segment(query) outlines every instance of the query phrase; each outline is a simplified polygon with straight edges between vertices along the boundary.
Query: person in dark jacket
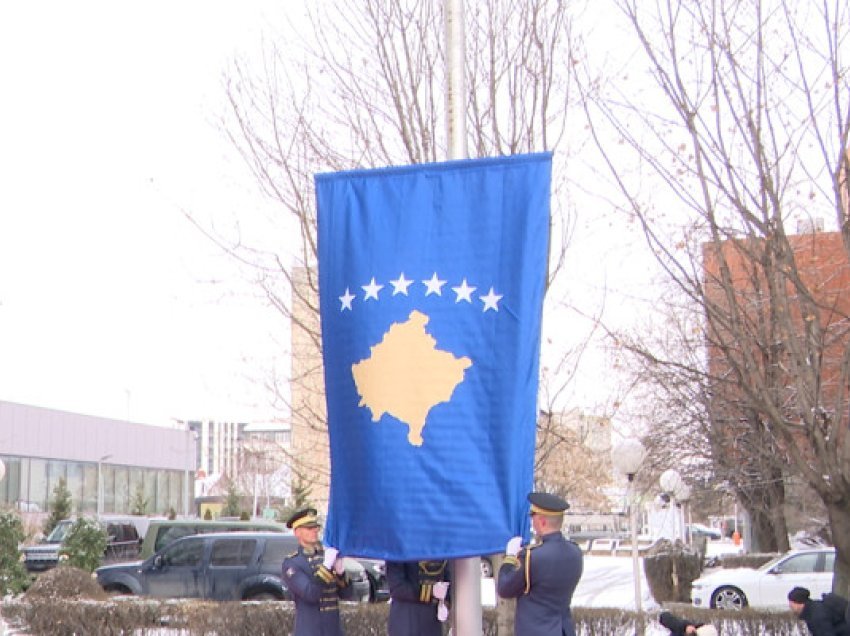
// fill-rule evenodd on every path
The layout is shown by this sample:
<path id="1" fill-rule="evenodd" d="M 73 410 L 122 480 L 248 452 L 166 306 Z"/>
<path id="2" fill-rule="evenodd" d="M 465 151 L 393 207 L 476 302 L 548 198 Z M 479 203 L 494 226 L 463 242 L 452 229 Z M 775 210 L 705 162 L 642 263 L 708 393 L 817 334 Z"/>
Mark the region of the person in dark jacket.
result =
<path id="1" fill-rule="evenodd" d="M 793 614 L 805 622 L 812 636 L 850 636 L 850 627 L 843 616 L 839 615 L 835 616 L 822 601 L 812 600 L 808 588 L 795 587 L 788 592 L 788 601 L 789 607 Z"/>
<path id="2" fill-rule="evenodd" d="M 448 618 L 448 607 L 446 603 L 449 586 L 447 560 L 436 561 L 386 562 L 386 575 L 391 599 L 388 624 L 388 636 L 442 636 L 442 622 Z"/>
<path id="3" fill-rule="evenodd" d="M 294 636 L 343 636 L 339 611 L 339 598 L 351 598 L 352 589 L 344 568 L 344 562 L 335 548 L 322 546 L 318 539 L 319 527 L 316 509 L 308 508 L 294 513 L 287 522 L 287 527 L 292 529 L 299 542 L 299 548 L 284 560 L 282 568 L 284 581 L 295 603 L 295 625 Z"/>
<path id="4" fill-rule="evenodd" d="M 566 501 L 554 495 L 536 492 L 528 495 L 531 509 L 532 526 L 537 538 L 537 542 L 525 548 L 521 548 L 521 537 L 514 537 L 508 541 L 504 562 L 498 573 L 497 591 L 502 598 L 517 598 L 514 632 L 516 636 L 575 636 L 575 628 L 570 609 L 573 593 L 581 577 L 583 569 L 583 556 L 579 546 L 565 538 L 561 532 L 564 511 L 569 507 Z"/>
<path id="5" fill-rule="evenodd" d="M 707 636 L 712 635 L 716 636 L 717 632 L 713 626 L 702 623 L 694 622 L 675 616 L 669 612 L 662 612 L 659 617 L 659 622 L 670 631 L 671 636 Z"/>

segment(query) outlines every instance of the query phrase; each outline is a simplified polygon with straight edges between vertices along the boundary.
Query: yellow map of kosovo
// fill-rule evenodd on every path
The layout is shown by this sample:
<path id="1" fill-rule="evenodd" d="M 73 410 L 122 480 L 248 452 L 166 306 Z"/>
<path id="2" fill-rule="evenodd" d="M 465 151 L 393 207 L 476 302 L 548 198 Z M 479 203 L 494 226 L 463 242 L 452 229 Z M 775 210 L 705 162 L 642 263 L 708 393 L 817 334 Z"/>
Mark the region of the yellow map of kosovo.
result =
<path id="1" fill-rule="evenodd" d="M 385 412 L 409 426 L 408 442 L 416 447 L 423 444 L 422 432 L 429 412 L 434 406 L 450 400 L 455 388 L 464 380 L 464 371 L 473 364 L 468 357 L 457 358 L 449 352 L 436 349 L 436 340 L 424 329 L 430 318 L 415 309 L 405 322 L 392 324 L 379 343 L 371 347 L 371 356 L 352 365 L 352 373 L 360 399 L 359 406 L 367 406 L 372 412 L 372 421 L 378 422 Z"/>

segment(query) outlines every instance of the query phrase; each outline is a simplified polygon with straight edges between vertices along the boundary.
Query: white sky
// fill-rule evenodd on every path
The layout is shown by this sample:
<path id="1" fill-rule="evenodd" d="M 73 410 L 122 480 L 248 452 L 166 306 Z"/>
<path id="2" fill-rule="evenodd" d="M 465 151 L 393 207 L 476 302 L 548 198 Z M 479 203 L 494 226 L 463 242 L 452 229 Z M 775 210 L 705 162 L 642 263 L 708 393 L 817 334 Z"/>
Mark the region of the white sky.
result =
<path id="1" fill-rule="evenodd" d="M 154 0 L 143 3 L 50 0 L 0 3 L 0 351 L 0 400 L 152 423 L 170 423 L 170 418 L 231 417 L 262 420 L 265 411 L 249 407 L 264 398 L 251 380 L 260 380 L 254 361 L 270 352 L 267 335 L 277 325 L 249 298 L 229 260 L 183 218 L 181 208 L 203 217 L 265 204 L 214 121 L 226 109 L 221 77 L 234 57 L 258 54 L 261 34 L 281 18 L 282 4 L 271 0 Z"/>
<path id="2" fill-rule="evenodd" d="M 236 57 L 259 60 L 262 38 L 303 13 L 304 2 L 292 0 L 154 0 L 141 4 L 100 0 L 0 2 L 0 291 L 0 400 L 159 424 L 204 417 L 261 421 L 269 417 L 266 392 L 257 386 L 274 356 L 281 357 L 269 334 L 286 341 L 283 322 L 251 295 L 256 288 L 242 283 L 233 263 L 184 219 L 181 208 L 200 218 L 252 217 L 244 208 L 270 209 L 215 122 L 226 109 L 222 77 Z M 584 208 L 569 264 L 573 297 L 589 299 L 586 310 L 593 314 L 601 288 L 618 283 L 635 290 L 633 277 L 642 272 L 623 245 L 633 233 L 598 203 Z M 606 360 L 587 356 L 581 379 L 597 393 L 605 388 Z M 581 339 L 581 330 L 550 322 L 554 332 Z M 574 396 L 586 404 L 601 398 L 574 387 Z"/>

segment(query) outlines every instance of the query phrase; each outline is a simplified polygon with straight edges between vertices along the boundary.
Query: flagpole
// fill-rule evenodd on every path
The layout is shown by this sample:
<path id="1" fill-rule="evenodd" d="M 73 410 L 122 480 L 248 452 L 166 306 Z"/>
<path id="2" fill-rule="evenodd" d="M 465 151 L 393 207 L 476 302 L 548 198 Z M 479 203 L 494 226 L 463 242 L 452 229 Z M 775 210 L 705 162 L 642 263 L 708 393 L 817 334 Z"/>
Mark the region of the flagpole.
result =
<path id="1" fill-rule="evenodd" d="M 468 157 L 465 112 L 466 92 L 465 73 L 464 0 L 444 0 L 446 50 L 447 54 L 446 85 L 447 160 L 464 159 Z M 482 636 L 481 577 L 481 558 L 476 556 L 452 560 L 452 614 L 453 636 Z"/>

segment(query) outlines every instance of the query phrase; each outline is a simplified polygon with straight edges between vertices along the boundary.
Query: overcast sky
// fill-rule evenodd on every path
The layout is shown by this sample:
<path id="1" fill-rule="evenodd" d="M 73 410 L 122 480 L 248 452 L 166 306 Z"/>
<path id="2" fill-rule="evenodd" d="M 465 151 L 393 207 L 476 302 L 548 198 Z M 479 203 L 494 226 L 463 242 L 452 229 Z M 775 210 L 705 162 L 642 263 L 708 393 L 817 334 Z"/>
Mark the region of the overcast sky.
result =
<path id="1" fill-rule="evenodd" d="M 182 209 L 200 218 L 253 217 L 245 208 L 269 208 L 215 122 L 226 109 L 222 79 L 235 57 L 259 61 L 263 36 L 279 34 L 304 11 L 302 2 L 272 0 L 153 0 L 142 4 L 91 0 L 0 3 L 0 298 L 0 400 L 157 424 L 203 417 L 260 421 L 267 419 L 266 394 L 258 385 L 273 356 L 281 356 L 269 336 L 280 337 L 285 326 L 257 300 L 227 258 L 184 219 Z M 631 235 L 602 205 L 583 205 L 568 267 L 572 299 L 588 299 L 587 312 L 595 313 L 598 293 L 618 281 L 635 290 L 634 276 L 641 270 L 614 234 Z M 586 405 L 596 400 L 608 365 L 604 355 L 587 356 L 582 377 L 593 395 L 573 392 Z M 556 331 L 578 340 L 582 331 L 550 320 Z M 556 342 L 550 354 L 557 360 L 562 345 Z M 609 295 L 607 305 L 618 306 Z"/>
<path id="2" fill-rule="evenodd" d="M 270 0 L 155 0 L 143 3 L 50 0 L 0 3 L 0 287 L 0 400 L 153 423 L 167 423 L 171 418 L 228 417 L 262 419 L 264 412 L 250 407 L 263 398 L 250 379 L 256 357 L 270 354 L 266 335 L 275 326 L 242 291 L 228 261 L 183 218 L 181 208 L 205 216 L 263 204 L 214 121 L 225 110 L 221 76 L 234 58 L 258 54 L 262 32 L 280 21 L 281 3 Z"/>

